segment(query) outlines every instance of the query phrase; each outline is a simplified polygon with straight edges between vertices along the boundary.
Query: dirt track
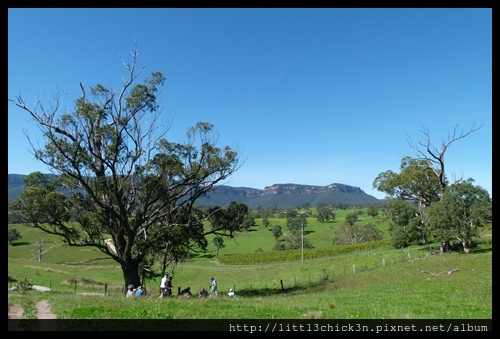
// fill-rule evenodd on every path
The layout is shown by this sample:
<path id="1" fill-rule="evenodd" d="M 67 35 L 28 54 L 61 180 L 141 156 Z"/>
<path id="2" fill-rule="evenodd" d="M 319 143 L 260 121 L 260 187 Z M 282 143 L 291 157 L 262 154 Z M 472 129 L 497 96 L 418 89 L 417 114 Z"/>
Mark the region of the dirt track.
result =
<path id="1" fill-rule="evenodd" d="M 36 305 L 37 315 L 37 319 L 57 319 L 56 315 L 51 312 L 50 307 L 48 300 L 40 300 Z M 8 307 L 8 319 L 21 319 L 23 315 L 23 310 L 20 304 L 16 304 Z"/>
<path id="2" fill-rule="evenodd" d="M 57 324 L 53 322 L 36 322 L 35 324 L 36 328 L 25 328 L 18 322 L 8 322 L 8 331 L 22 331 L 27 330 L 34 331 L 32 330 L 45 331 L 53 331 L 58 330 Z M 57 319 L 57 317 L 51 312 L 49 302 L 48 300 L 40 300 L 36 305 L 37 319 Z M 16 304 L 8 306 L 8 319 L 22 319 L 24 310 L 22 308 L 20 304 Z"/>

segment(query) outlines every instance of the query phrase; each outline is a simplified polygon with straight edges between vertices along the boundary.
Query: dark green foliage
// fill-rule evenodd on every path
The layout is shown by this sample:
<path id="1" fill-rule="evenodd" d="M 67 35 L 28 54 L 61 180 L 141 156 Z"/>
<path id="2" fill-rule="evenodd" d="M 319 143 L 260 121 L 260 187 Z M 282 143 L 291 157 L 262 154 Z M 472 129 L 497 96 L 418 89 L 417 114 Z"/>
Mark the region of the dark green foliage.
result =
<path id="1" fill-rule="evenodd" d="M 312 248 L 314 247 L 311 243 L 309 239 L 304 236 L 299 232 L 294 233 L 290 232 L 290 233 L 285 234 L 281 240 L 279 241 L 283 243 L 279 246 L 282 250 L 291 250 L 305 248 Z M 277 247 L 278 249 L 278 246 L 274 246 Z"/>
<path id="2" fill-rule="evenodd" d="M 15 241 L 22 238 L 22 237 L 18 230 L 14 228 L 9 228 L 8 231 L 8 244 L 11 245 Z"/>
<path id="3" fill-rule="evenodd" d="M 19 291 L 25 292 L 32 289 L 33 285 L 31 281 L 29 281 L 26 277 L 24 280 L 18 281 L 17 287 Z"/>
<path id="4" fill-rule="evenodd" d="M 377 207 L 373 205 L 370 205 L 367 210 L 367 214 L 373 217 L 374 218 L 379 214 L 378 211 Z"/>
<path id="5" fill-rule="evenodd" d="M 303 213 L 298 213 L 297 210 L 291 209 L 287 209 L 286 218 L 287 222 L 287 227 L 288 229 L 292 234 L 299 233 L 304 229 L 306 228 L 308 223 L 306 215 Z"/>
<path id="6" fill-rule="evenodd" d="M 435 237 L 446 242 L 452 240 L 457 239 L 462 243 L 465 253 L 468 253 L 472 242 L 472 237 L 478 235 L 478 227 L 492 221 L 492 203 L 488 192 L 480 187 L 473 185 L 473 179 L 469 180 L 451 185 L 446 188 L 441 200 L 432 205 L 429 213 L 430 227 Z"/>
<path id="7" fill-rule="evenodd" d="M 345 216 L 345 222 L 350 225 L 352 226 L 353 225 L 358 221 L 358 214 L 356 213 L 350 213 Z"/>
<path id="8" fill-rule="evenodd" d="M 281 238 L 282 233 L 282 229 L 280 225 L 275 225 L 272 230 L 273 237 L 274 236 L 277 240 L 280 236 Z"/>
<path id="9" fill-rule="evenodd" d="M 335 214 L 332 208 L 324 205 L 317 208 L 317 220 L 322 222 L 325 221 L 331 220 L 335 220 Z"/>
<path id="10" fill-rule="evenodd" d="M 420 223 L 420 218 L 418 218 L 417 210 L 413 204 L 405 200 L 399 199 L 394 199 L 388 202 L 389 208 L 387 213 L 390 223 L 389 229 L 391 236 L 391 242 L 395 248 L 403 248 L 419 240 L 420 236 L 417 227 Z"/>

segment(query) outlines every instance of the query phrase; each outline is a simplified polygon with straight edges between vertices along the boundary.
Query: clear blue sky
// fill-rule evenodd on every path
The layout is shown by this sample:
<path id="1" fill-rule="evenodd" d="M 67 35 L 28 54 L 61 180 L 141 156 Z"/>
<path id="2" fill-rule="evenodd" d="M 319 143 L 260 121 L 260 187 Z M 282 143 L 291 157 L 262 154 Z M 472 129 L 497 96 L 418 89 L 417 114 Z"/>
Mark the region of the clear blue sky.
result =
<path id="1" fill-rule="evenodd" d="M 408 136 L 415 142 L 422 139 L 421 127 L 428 127 L 434 145 L 439 146 L 457 124 L 466 131 L 473 123 L 484 126 L 464 139 L 454 142 L 446 152 L 446 173 L 449 179 L 459 176 L 474 179 L 476 184 L 492 193 L 492 8 L 392 9 L 385 8 L 323 9 L 292 8 L 258 9 L 203 8 L 193 9 L 40 9 L 8 8 L 8 97 L 22 95 L 30 106 L 40 97 L 45 106 L 49 106 L 55 93 L 61 94 L 61 113 L 73 107 L 63 91 L 75 97 L 80 97 L 79 82 L 87 88 L 101 84 L 119 89 L 127 73 L 120 60 L 121 55 L 128 61 L 136 39 L 139 55 L 138 65 L 144 67 L 143 76 L 158 70 L 168 77 L 159 100 L 165 115 L 173 117 L 172 127 L 167 136 L 173 141 L 183 141 L 187 128 L 199 121 L 211 122 L 219 134 L 219 146 L 228 145 L 238 150 L 244 163 L 225 183 L 231 186 L 263 189 L 278 182 L 321 186 L 338 183 L 359 187 L 368 194 L 383 199 L 384 194 L 373 189 L 372 184 L 377 175 L 388 170 L 398 172 L 402 156 L 416 156 L 407 143 Z M 35 141 L 43 142 L 36 125 L 25 112 L 8 104 L 8 174 L 23 174 L 50 171 L 32 158 L 25 132 Z"/>

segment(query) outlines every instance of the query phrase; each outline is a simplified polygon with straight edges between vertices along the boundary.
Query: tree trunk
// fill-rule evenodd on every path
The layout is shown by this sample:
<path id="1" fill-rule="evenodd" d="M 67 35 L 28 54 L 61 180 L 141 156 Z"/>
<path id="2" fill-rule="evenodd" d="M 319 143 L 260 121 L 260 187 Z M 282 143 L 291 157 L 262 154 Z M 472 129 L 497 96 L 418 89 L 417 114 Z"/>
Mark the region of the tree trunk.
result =
<path id="1" fill-rule="evenodd" d="M 125 289 L 126 289 L 128 285 L 133 285 L 135 289 L 136 288 L 141 285 L 140 280 L 138 268 L 138 265 L 135 263 L 130 263 L 126 264 L 121 265 L 123 273 L 125 284 Z"/>
<path id="2" fill-rule="evenodd" d="M 421 238 L 422 240 L 422 244 L 425 245 L 426 243 L 426 235 L 423 229 L 424 229 L 423 223 L 422 222 L 422 226 L 421 226 L 419 231 L 420 231 Z"/>
<path id="3" fill-rule="evenodd" d="M 450 247 L 449 241 L 445 240 L 442 240 L 441 243 L 440 250 L 440 254 L 447 253 L 451 252 Z"/>
<path id="4" fill-rule="evenodd" d="M 464 249 L 464 253 L 467 254 L 471 253 L 470 252 L 470 241 L 464 240 L 463 239 L 462 244 Z"/>

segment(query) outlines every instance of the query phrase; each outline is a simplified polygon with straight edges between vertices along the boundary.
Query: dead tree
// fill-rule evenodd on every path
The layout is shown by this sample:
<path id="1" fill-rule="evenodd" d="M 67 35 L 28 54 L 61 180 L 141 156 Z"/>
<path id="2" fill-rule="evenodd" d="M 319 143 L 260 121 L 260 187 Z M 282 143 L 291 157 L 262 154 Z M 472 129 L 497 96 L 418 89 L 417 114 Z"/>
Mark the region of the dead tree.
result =
<path id="1" fill-rule="evenodd" d="M 419 141 L 417 145 L 414 144 L 410 137 L 408 137 L 408 143 L 411 149 L 415 151 L 421 160 L 426 160 L 433 171 L 439 179 L 439 184 L 441 196 L 442 196 L 447 185 L 445 173 L 445 153 L 451 144 L 456 141 L 464 138 L 481 128 L 484 124 L 484 123 L 477 127 L 476 128 L 475 122 L 466 132 L 462 129 L 459 133 L 458 129 L 459 123 L 457 123 L 454 128 L 452 134 L 448 136 L 448 139 L 442 141 L 440 147 L 434 146 L 431 141 L 430 132 L 428 127 L 424 126 L 419 131 L 423 134 L 424 138 L 423 140 Z M 459 182 L 464 178 L 460 177 L 455 180 L 455 183 Z M 423 146 L 425 150 L 421 150 Z"/>

